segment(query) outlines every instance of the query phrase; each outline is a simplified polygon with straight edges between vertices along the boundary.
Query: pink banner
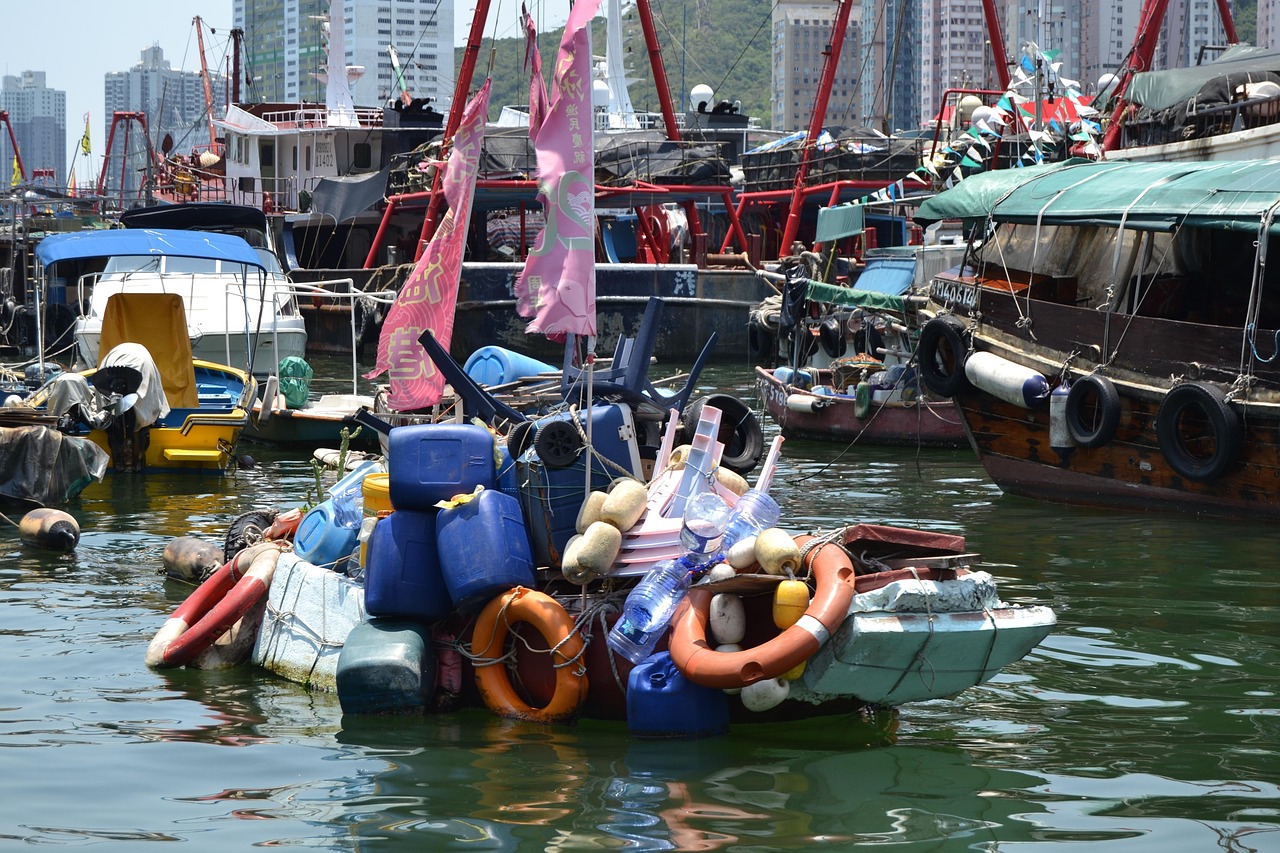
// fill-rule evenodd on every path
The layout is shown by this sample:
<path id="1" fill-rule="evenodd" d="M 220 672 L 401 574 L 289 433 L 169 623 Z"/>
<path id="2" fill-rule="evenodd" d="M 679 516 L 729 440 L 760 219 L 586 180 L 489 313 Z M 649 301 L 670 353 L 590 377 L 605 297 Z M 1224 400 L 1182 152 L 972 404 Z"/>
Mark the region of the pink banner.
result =
<path id="1" fill-rule="evenodd" d="M 365 378 L 373 378 L 387 371 L 390 389 L 387 404 L 396 411 L 411 411 L 434 405 L 442 396 L 444 380 L 418 340 L 428 328 L 446 350 L 450 345 L 467 228 L 472 205 L 491 84 L 487 79 L 482 88 L 467 104 L 444 169 L 442 184 L 448 209 L 438 229 L 399 292 L 382 326 L 375 369 Z"/>
<path id="2" fill-rule="evenodd" d="M 536 132 L 543 122 L 548 110 L 548 99 L 544 80 L 542 76 L 540 51 L 538 46 L 536 25 L 523 3 L 521 7 L 522 19 L 525 28 L 526 48 L 525 66 L 530 74 L 529 114 L 530 126 L 530 140 L 536 139 Z"/>
<path id="3" fill-rule="evenodd" d="M 534 318 L 527 328 L 528 333 L 595 335 L 595 241 L 594 170 L 590 20 L 597 12 L 601 0 L 579 0 L 572 8 L 563 35 L 554 72 L 551 102 L 543 122 L 529 130 L 537 155 L 540 190 L 547 222 L 516 283 L 519 315 Z"/>

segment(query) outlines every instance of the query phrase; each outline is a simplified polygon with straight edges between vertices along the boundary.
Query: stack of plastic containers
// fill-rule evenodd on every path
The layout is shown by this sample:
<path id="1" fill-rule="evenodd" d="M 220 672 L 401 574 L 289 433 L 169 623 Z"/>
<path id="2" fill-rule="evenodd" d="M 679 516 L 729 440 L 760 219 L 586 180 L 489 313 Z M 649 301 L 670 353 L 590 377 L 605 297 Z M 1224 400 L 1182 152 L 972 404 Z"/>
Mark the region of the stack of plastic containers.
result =
<path id="1" fill-rule="evenodd" d="M 394 512 L 378 521 L 368 544 L 368 563 L 365 576 L 367 612 L 377 617 L 402 616 L 430 622 L 442 618 L 451 612 L 454 606 L 441 570 L 436 533 L 437 503 L 475 490 L 478 485 L 491 490 L 495 484 L 494 438 L 486 428 L 472 424 L 424 424 L 392 428 L 389 437 L 389 495 Z"/>
<path id="2" fill-rule="evenodd" d="M 518 499 L 500 491 L 486 489 L 467 502 L 440 511 L 436 519 L 436 542 L 444 581 L 456 608 L 464 612 L 473 612 L 482 608 L 491 598 L 516 586 L 532 587 L 535 580 L 532 553 Z"/>

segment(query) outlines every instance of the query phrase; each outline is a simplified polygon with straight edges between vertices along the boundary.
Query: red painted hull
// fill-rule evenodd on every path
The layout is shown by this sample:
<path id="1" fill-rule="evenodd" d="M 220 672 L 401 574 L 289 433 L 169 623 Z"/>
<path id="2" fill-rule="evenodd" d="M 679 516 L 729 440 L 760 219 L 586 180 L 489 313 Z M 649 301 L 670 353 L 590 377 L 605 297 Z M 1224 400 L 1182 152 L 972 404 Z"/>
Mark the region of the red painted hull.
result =
<path id="1" fill-rule="evenodd" d="M 814 412 L 794 412 L 786 406 L 787 397 L 793 390 L 774 377 L 771 371 L 756 367 L 757 386 L 767 412 L 787 437 L 852 442 L 880 445 L 911 446 L 962 447 L 969 446 L 960 415 L 951 401 L 931 401 L 873 404 L 866 418 L 857 418 L 855 399 L 848 396 L 823 398 L 824 407 Z"/>

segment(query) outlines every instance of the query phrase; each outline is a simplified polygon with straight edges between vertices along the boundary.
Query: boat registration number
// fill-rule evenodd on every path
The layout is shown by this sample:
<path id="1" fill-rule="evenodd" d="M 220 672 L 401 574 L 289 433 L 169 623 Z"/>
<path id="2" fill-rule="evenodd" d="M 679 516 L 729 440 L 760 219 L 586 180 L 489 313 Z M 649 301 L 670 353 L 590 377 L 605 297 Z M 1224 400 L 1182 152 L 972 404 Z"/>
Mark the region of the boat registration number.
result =
<path id="1" fill-rule="evenodd" d="M 937 278 L 932 281 L 931 292 L 935 301 L 954 306 L 958 305 L 970 308 L 976 307 L 977 299 L 977 288 L 975 284 L 941 278 Z"/>

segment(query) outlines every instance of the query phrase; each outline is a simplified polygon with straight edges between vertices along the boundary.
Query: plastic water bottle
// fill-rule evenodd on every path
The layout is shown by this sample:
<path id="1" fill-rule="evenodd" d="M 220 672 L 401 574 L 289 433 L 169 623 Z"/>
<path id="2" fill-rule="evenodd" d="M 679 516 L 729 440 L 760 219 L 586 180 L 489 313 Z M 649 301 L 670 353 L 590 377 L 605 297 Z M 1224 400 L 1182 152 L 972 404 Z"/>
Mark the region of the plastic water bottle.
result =
<path id="1" fill-rule="evenodd" d="M 622 615 L 607 636 L 607 642 L 614 651 L 636 664 L 648 657 L 665 631 L 675 610 L 686 594 L 693 576 L 702 566 L 719 555 L 730 508 L 714 492 L 702 492 L 690 499 L 686 507 L 680 540 L 688 552 L 677 559 L 660 562 L 654 566 L 626 597 Z"/>
<path id="2" fill-rule="evenodd" d="M 723 538 L 722 549 L 727 550 L 736 543 L 776 525 L 780 517 L 780 507 L 768 493 L 758 488 L 752 488 L 745 492 L 730 511 Z"/>

